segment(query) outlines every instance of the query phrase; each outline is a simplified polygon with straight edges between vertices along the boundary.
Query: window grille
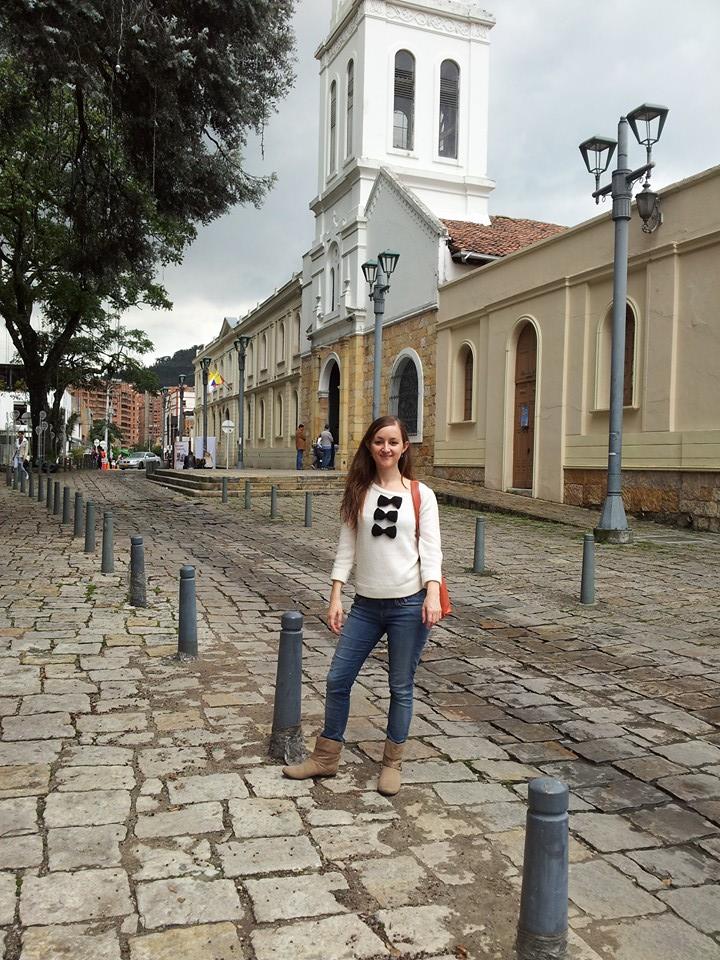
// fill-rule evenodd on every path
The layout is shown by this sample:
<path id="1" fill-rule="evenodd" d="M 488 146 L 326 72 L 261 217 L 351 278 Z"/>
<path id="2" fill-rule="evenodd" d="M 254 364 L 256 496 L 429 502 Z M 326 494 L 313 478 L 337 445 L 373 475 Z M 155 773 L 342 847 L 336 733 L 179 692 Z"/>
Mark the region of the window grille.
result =
<path id="1" fill-rule="evenodd" d="M 336 168 L 336 139 L 337 117 L 337 84 L 333 80 L 330 90 L 330 120 L 329 169 L 330 173 L 334 172 Z"/>
<path id="2" fill-rule="evenodd" d="M 395 57 L 394 93 L 393 146 L 399 149 L 412 150 L 414 146 L 414 105 L 415 83 L 415 59 L 409 51 L 400 50 Z"/>
<path id="3" fill-rule="evenodd" d="M 438 152 L 441 157 L 456 159 L 458 154 L 458 120 L 459 98 L 459 68 L 456 63 L 450 60 L 445 60 L 441 67 L 439 114 L 439 131 Z"/>
<path id="4" fill-rule="evenodd" d="M 397 417 L 404 422 L 410 435 L 417 435 L 418 429 L 419 383 L 417 370 L 415 364 L 410 358 L 406 358 L 394 376 L 391 386 L 390 407 Z"/>
<path id="5" fill-rule="evenodd" d="M 347 96 L 346 119 L 346 157 L 351 157 L 353 153 L 353 119 L 354 97 L 354 63 L 351 59 L 348 64 L 347 73 Z"/>

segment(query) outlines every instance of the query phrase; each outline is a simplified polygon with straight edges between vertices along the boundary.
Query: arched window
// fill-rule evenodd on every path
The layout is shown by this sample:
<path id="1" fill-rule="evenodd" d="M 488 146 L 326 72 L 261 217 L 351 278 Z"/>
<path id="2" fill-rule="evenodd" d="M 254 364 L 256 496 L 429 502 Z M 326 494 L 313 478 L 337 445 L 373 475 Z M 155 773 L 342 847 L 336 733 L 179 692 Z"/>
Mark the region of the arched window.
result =
<path id="1" fill-rule="evenodd" d="M 265 403 L 264 399 L 260 399 L 259 404 L 259 437 L 264 440 L 265 437 Z"/>
<path id="2" fill-rule="evenodd" d="M 330 312 L 334 312 L 336 307 L 336 274 L 335 267 L 330 267 L 330 283 L 329 302 Z"/>
<path id="3" fill-rule="evenodd" d="M 299 417 L 299 395 L 296 389 L 293 393 L 293 415 L 294 427 L 296 430 L 300 422 Z"/>
<path id="4" fill-rule="evenodd" d="M 300 354 L 301 342 L 301 317 L 300 313 L 297 313 L 295 319 L 295 352 Z"/>
<path id="5" fill-rule="evenodd" d="M 279 392 L 276 397 L 275 412 L 276 419 L 275 426 L 275 434 L 278 438 L 283 436 L 284 413 L 283 396 Z"/>
<path id="6" fill-rule="evenodd" d="M 412 54 L 406 50 L 401 50 L 396 55 L 395 59 L 394 82 L 393 144 L 396 149 L 412 150 L 414 146 L 414 105 L 415 83 L 415 60 Z"/>
<path id="7" fill-rule="evenodd" d="M 466 344 L 463 349 L 464 355 L 462 359 L 463 365 L 463 420 L 468 421 L 473 420 L 473 399 L 474 377 L 474 368 L 473 353 Z"/>
<path id="8" fill-rule="evenodd" d="M 339 249 L 337 244 L 333 242 L 330 246 L 327 259 L 327 284 L 326 313 L 334 313 L 338 308 L 338 292 L 340 276 Z"/>
<path id="9" fill-rule="evenodd" d="M 440 77 L 439 119 L 438 154 L 442 157 L 457 159 L 458 153 L 458 124 L 459 102 L 459 77 L 460 73 L 458 65 L 453 60 L 444 60 L 441 66 Z"/>
<path id="10" fill-rule="evenodd" d="M 415 360 L 410 356 L 402 356 L 396 367 L 391 381 L 390 394 L 390 410 L 394 415 L 403 420 L 411 437 L 419 435 L 420 429 L 420 407 L 421 403 L 418 371 Z"/>
<path id="11" fill-rule="evenodd" d="M 354 61 L 350 60 L 347 67 L 347 90 L 346 113 L 346 157 L 351 157 L 353 153 L 353 118 L 354 96 Z"/>
<path id="12" fill-rule="evenodd" d="M 254 347 L 252 342 L 248 345 L 246 353 L 245 372 L 246 377 L 252 377 L 254 372 Z"/>
<path id="13" fill-rule="evenodd" d="M 263 333 L 261 338 L 260 347 L 260 370 L 267 370 L 267 337 L 265 333 Z"/>
<path id="14" fill-rule="evenodd" d="M 252 410 L 250 401 L 248 400 L 245 406 L 245 420 L 244 424 L 245 432 L 245 439 L 249 441 L 253 437 L 252 424 Z"/>
<path id="15" fill-rule="evenodd" d="M 597 345 L 596 377 L 595 410 L 608 410 L 610 403 L 611 360 L 612 342 L 612 307 L 598 328 Z M 625 327 L 624 373 L 623 384 L 623 406 L 632 406 L 635 399 L 635 359 L 637 334 L 635 313 L 630 303 L 626 304 Z"/>
<path id="16" fill-rule="evenodd" d="M 281 321 L 278 328 L 277 357 L 277 362 L 283 362 L 285 359 L 286 346 L 285 339 L 285 324 Z"/>
<path id="17" fill-rule="evenodd" d="M 330 107 L 329 130 L 330 134 L 329 141 L 329 173 L 334 173 L 336 169 L 337 122 L 337 82 L 333 81 L 330 88 Z"/>
<path id="18" fill-rule="evenodd" d="M 626 305 L 625 336 L 624 373 L 624 383 L 623 402 L 624 406 L 632 406 L 634 394 L 634 372 L 635 344 L 635 320 L 634 313 L 630 305 Z"/>

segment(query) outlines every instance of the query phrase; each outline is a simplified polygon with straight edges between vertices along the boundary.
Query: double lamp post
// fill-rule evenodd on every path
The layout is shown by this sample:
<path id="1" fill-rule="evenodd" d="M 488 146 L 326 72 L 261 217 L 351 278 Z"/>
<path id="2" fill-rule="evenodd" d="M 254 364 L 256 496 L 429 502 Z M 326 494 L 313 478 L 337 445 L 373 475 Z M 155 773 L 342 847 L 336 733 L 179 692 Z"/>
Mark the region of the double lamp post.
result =
<path id="1" fill-rule="evenodd" d="M 369 298 L 373 301 L 375 318 L 374 333 L 373 389 L 372 419 L 377 419 L 380 415 L 380 404 L 382 365 L 382 329 L 385 307 L 385 294 L 390 290 L 389 279 L 396 267 L 399 259 L 399 253 L 386 250 L 378 255 L 376 260 L 369 260 L 362 264 L 362 271 L 370 290 Z"/>
<path id="2" fill-rule="evenodd" d="M 600 135 L 587 139 L 579 147 L 588 170 L 595 177 L 596 189 L 592 195 L 598 204 L 601 197 L 611 196 L 613 202 L 612 215 L 615 224 L 614 241 L 613 291 L 607 494 L 603 504 L 599 523 L 594 532 L 596 541 L 623 544 L 631 542 L 632 534 L 628 526 L 622 496 L 622 432 L 623 414 L 629 223 L 631 216 L 632 189 L 635 182 L 645 176 L 644 186 L 636 201 L 644 232 L 652 233 L 662 221 L 659 197 L 650 188 L 650 173 L 653 168 L 652 147 L 659 139 L 669 111 L 667 107 L 651 104 L 644 104 L 619 119 L 617 141 Z M 628 164 L 628 126 L 632 130 L 638 142 L 646 148 L 646 164 L 632 171 Z M 617 166 L 611 175 L 611 183 L 599 188 L 600 177 L 608 168 L 617 146 Z"/>

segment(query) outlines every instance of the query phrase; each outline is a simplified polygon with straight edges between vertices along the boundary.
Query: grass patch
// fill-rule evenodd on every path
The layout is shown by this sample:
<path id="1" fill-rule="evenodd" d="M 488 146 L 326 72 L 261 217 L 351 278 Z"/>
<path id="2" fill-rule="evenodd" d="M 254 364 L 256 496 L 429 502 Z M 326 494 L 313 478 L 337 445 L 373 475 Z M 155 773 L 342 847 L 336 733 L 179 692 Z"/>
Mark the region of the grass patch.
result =
<path id="1" fill-rule="evenodd" d="M 86 593 L 85 597 L 86 601 L 90 601 L 93 597 L 97 589 L 97 585 L 92 583 L 87 585 L 86 589 Z"/>

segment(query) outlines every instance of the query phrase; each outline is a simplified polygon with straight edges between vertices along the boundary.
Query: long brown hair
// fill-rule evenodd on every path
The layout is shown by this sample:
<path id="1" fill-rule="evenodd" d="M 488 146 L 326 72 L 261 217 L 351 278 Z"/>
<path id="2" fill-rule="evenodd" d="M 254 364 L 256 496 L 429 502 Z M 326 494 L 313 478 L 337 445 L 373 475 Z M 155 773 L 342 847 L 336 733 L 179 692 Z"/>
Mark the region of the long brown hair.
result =
<path id="1" fill-rule="evenodd" d="M 403 443 L 409 443 L 408 431 L 403 421 L 394 416 L 387 415 L 378 418 L 371 423 L 361 441 L 350 466 L 346 482 L 345 490 L 340 509 L 341 518 L 353 529 L 357 529 L 358 516 L 368 489 L 376 478 L 376 466 L 370 451 L 370 446 L 373 439 L 380 430 L 389 426 L 398 426 Z M 402 478 L 410 480 L 415 479 L 412 462 L 412 449 L 409 445 L 400 458 L 398 465 Z"/>

